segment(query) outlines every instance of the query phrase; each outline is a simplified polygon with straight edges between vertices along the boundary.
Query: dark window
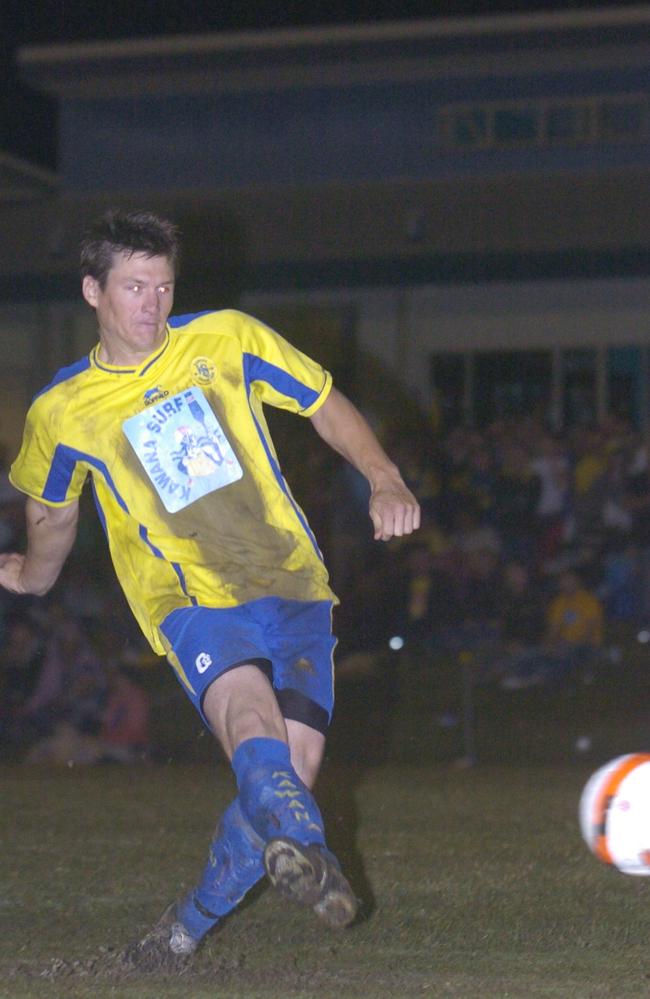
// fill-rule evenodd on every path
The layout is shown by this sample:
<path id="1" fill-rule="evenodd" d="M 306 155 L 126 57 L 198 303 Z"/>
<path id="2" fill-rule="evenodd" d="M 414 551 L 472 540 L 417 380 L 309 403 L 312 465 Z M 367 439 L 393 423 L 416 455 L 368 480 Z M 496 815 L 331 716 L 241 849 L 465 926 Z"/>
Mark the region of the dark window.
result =
<path id="1" fill-rule="evenodd" d="M 569 349 L 562 352 L 563 377 L 564 425 L 569 427 L 577 425 L 586 426 L 597 421 L 596 367 L 596 352 L 592 349 Z"/>
<path id="2" fill-rule="evenodd" d="M 534 415 L 545 420 L 550 402 L 552 379 L 552 357 L 549 351 L 506 351 L 502 352 L 483 352 L 475 354 L 474 383 L 474 414 L 477 425 L 483 426 L 499 419 L 514 416 Z"/>
<path id="3" fill-rule="evenodd" d="M 463 422 L 464 414 L 465 375 L 466 361 L 465 355 L 457 354 L 439 354 L 431 358 L 432 417 L 434 424 L 445 429 L 458 425 Z"/>

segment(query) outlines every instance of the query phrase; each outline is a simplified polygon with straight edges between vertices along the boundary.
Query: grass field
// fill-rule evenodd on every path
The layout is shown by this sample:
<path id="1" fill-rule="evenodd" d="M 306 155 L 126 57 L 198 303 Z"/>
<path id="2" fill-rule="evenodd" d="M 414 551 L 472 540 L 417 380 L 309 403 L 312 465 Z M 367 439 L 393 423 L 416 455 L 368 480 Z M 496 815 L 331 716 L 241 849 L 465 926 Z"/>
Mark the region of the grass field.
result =
<path id="1" fill-rule="evenodd" d="M 362 901 L 361 919 L 344 933 L 324 932 L 311 913 L 289 907 L 269 890 L 259 890 L 200 951 L 189 973 L 175 979 L 139 975 L 119 980 L 95 972 L 90 959 L 104 948 L 119 948 L 146 929 L 172 898 L 189 886 L 203 865 L 210 829 L 233 793 L 229 769 L 221 761 L 209 762 L 208 740 L 198 739 L 196 753 L 187 752 L 197 728 L 177 733 L 168 758 L 147 767 L 50 770 L 6 765 L 0 768 L 0 996 L 10 999 L 116 997 L 227 997 L 281 999 L 288 997 L 412 997 L 600 999 L 650 996 L 650 883 L 608 869 L 592 858 L 579 837 L 577 803 L 588 774 L 615 753 L 648 748 L 644 668 L 640 662 L 623 692 L 620 676 L 607 679 L 575 697 L 502 699 L 482 692 L 475 702 L 478 765 L 467 768 L 454 765 L 463 748 L 461 731 L 448 723 L 440 727 L 426 697 L 410 703 L 407 689 L 381 732 L 367 726 L 357 711 L 342 709 L 334 734 L 341 748 L 325 766 L 318 794 L 331 841 Z M 381 766 L 367 766 L 373 748 L 387 741 L 392 749 Z M 589 726 L 592 754 L 576 755 L 573 742 Z M 182 710 L 171 696 L 166 710 Z"/>

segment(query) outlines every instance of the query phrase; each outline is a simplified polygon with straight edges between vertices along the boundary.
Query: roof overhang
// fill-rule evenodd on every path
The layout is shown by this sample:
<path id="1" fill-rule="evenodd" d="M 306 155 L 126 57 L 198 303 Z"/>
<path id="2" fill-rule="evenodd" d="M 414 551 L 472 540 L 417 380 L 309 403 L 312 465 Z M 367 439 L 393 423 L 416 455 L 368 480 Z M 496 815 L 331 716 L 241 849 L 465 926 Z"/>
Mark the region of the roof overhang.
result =
<path id="1" fill-rule="evenodd" d="M 78 98 L 215 91 L 231 92 L 300 86 L 337 86 L 381 81 L 473 75 L 483 73 L 508 75 L 539 70 L 588 68 L 621 65 L 647 64 L 650 41 L 650 4 L 590 9 L 446 18 L 276 30 L 232 32 L 23 47 L 16 55 L 23 79 L 32 86 L 58 98 Z"/>

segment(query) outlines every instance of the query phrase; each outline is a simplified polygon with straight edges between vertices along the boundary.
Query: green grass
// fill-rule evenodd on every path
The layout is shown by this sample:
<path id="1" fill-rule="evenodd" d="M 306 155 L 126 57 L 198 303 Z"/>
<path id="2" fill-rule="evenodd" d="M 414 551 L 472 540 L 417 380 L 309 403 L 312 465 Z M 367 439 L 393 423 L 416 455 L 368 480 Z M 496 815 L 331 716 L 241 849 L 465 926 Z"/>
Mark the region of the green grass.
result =
<path id="1" fill-rule="evenodd" d="M 377 678 L 368 678 L 361 688 L 342 685 L 339 711 L 318 793 L 330 840 L 363 903 L 359 921 L 344 933 L 325 932 L 311 913 L 291 907 L 262 886 L 200 951 L 189 972 L 178 979 L 139 975 L 120 980 L 88 973 L 87 961 L 106 947 L 117 949 L 141 934 L 200 873 L 217 816 L 233 795 L 233 779 L 165 672 L 149 677 L 157 719 L 158 763 L 153 766 L 41 769 L 5 764 L 0 771 L 0 999 L 231 997 L 235 999 L 331 999 L 433 996 L 469 999 L 637 999 L 650 994 L 650 960 L 647 947 L 650 880 L 625 876 L 595 861 L 580 838 L 577 815 L 580 793 L 589 774 L 612 755 L 650 747 L 649 670 L 643 651 L 633 648 L 621 667 L 576 690 L 508 695 L 486 688 L 474 692 L 476 767 L 457 766 L 464 751 L 462 724 L 440 724 L 441 714 L 462 717 L 459 679 L 453 663 L 398 664 L 400 699 L 378 711 Z M 55 961 L 79 962 L 74 975 L 51 975 Z M 579 734 L 592 737 L 592 751 L 579 755 L 574 744 Z"/>
<path id="2" fill-rule="evenodd" d="M 364 903 L 360 922 L 344 933 L 324 932 L 312 915 L 286 905 L 270 891 L 259 892 L 201 951 L 191 972 L 178 979 L 139 976 L 119 982 L 83 976 L 47 979 L 38 976 L 54 959 L 85 960 L 105 946 L 119 947 L 148 925 L 177 893 L 187 887 L 202 865 L 209 831 L 233 789 L 226 767 L 195 766 L 49 771 L 6 768 L 0 772 L 1 803 L 0 995 L 18 999 L 44 996 L 211 997 L 363 996 L 552 997 L 587 999 L 638 997 L 650 993 L 650 961 L 647 956 L 648 884 L 605 868 L 589 855 L 579 836 L 575 809 L 589 766 L 516 768 L 489 766 L 460 771 L 446 766 L 387 766 L 356 775 L 344 767 L 327 768 L 319 791 L 334 843 Z"/>

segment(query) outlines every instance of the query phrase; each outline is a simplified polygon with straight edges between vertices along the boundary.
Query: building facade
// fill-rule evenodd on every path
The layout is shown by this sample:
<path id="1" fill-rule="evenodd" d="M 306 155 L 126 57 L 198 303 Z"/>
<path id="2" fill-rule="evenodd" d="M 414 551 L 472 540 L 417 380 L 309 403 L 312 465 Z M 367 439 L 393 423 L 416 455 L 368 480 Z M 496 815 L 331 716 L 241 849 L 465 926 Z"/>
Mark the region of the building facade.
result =
<path id="1" fill-rule="evenodd" d="M 8 237 L 0 248 L 0 342 L 25 346 L 14 370 L 15 409 L 22 410 L 31 391 L 54 367 L 85 351 L 94 338 L 92 318 L 79 302 L 75 253 L 86 219 L 110 205 L 155 207 L 179 220 L 187 244 L 179 305 L 193 309 L 237 304 L 276 326 L 333 368 L 346 389 L 370 406 L 369 381 L 358 374 L 369 362 L 426 411 L 434 400 L 448 423 L 462 419 L 482 423 L 508 413 L 536 410 L 555 426 L 597 420 L 614 408 L 643 426 L 647 422 L 650 310 L 650 6 L 467 18 L 27 48 L 18 55 L 24 81 L 57 99 L 59 107 L 59 187 L 26 200 L 2 199 L 0 214 Z"/>

